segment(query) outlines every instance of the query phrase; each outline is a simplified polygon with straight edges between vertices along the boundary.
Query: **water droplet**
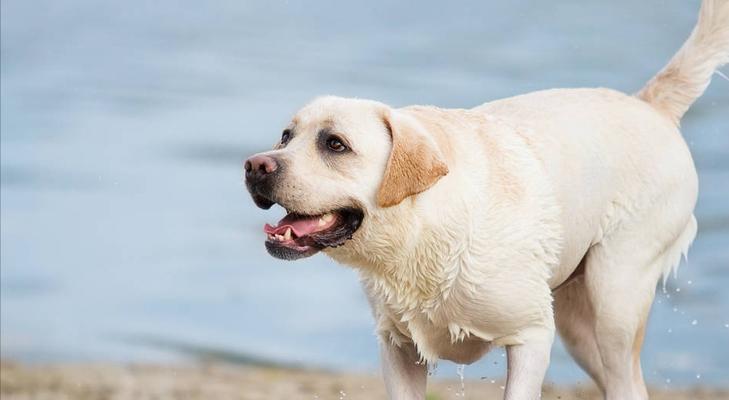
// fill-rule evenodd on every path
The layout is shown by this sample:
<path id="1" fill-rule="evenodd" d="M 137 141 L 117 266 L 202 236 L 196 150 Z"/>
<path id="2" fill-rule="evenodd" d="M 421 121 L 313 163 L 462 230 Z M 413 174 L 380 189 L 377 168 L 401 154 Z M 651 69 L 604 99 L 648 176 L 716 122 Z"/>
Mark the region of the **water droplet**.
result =
<path id="1" fill-rule="evenodd" d="M 700 379 L 701 378 L 701 374 L 696 374 L 696 379 Z"/>
<path id="2" fill-rule="evenodd" d="M 671 383 L 671 379 L 670 378 L 666 378 L 666 380 L 665 380 L 667 384 L 670 384 Z"/>
<path id="3" fill-rule="evenodd" d="M 692 284 L 692 280 L 689 280 L 688 279 L 687 284 L 691 285 Z"/>
<path id="4" fill-rule="evenodd" d="M 681 290 L 682 289 L 677 287 L 675 290 L 676 292 L 680 292 Z"/>
<path id="5" fill-rule="evenodd" d="M 695 326 L 696 324 L 697 326 L 698 322 L 695 318 L 691 323 L 691 325 Z"/>
<path id="6" fill-rule="evenodd" d="M 432 363 L 434 364 L 428 364 L 428 374 L 429 376 L 433 376 L 437 371 L 438 364 L 436 363 Z"/>
<path id="7" fill-rule="evenodd" d="M 465 365 L 461 364 L 459 364 L 456 369 L 456 372 L 459 377 L 460 381 L 460 393 L 456 394 L 458 395 L 456 396 L 465 397 L 465 390 L 464 375 Z"/>
<path id="8" fill-rule="evenodd" d="M 677 307 L 673 307 L 673 312 L 677 312 L 678 310 L 678 308 Z"/>
<path id="9" fill-rule="evenodd" d="M 672 328 L 668 328 L 667 332 L 670 333 L 672 333 Z"/>

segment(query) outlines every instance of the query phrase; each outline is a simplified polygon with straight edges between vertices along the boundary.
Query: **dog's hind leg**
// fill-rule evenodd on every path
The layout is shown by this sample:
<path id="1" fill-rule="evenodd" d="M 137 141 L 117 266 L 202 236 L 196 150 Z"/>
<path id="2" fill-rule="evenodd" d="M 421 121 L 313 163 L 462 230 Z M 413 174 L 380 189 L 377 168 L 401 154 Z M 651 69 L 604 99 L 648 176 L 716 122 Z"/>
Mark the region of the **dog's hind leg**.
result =
<path id="1" fill-rule="evenodd" d="M 588 257 L 585 275 L 587 300 L 592 303 L 594 316 L 592 338 L 596 346 L 597 354 L 587 357 L 598 357 L 603 370 L 599 374 L 599 384 L 603 390 L 607 400 L 630 400 L 647 399 L 647 394 L 640 370 L 640 350 L 646 317 L 654 296 L 657 279 L 645 278 L 636 273 L 625 274 L 625 269 L 641 270 L 646 264 L 634 263 L 627 260 L 621 262 L 610 256 L 605 248 L 594 248 Z"/>
<path id="2" fill-rule="evenodd" d="M 595 313 L 587 295 L 583 272 L 573 278 L 566 284 L 554 292 L 554 303 L 556 326 L 565 347 L 575 360 L 590 376 L 604 393 L 604 387 L 602 375 L 603 367 L 595 335 Z"/>
<path id="3" fill-rule="evenodd" d="M 696 222 L 692 216 L 681 224 L 653 219 L 661 215 L 659 211 L 640 223 L 627 224 L 590 249 L 585 259 L 585 292 L 594 312 L 594 337 L 602 366 L 601 380 L 606 400 L 622 400 L 647 399 L 648 395 L 642 375 L 640 363 L 640 351 L 642 346 L 646 322 L 657 284 L 663 274 L 678 262 L 695 236 Z"/>

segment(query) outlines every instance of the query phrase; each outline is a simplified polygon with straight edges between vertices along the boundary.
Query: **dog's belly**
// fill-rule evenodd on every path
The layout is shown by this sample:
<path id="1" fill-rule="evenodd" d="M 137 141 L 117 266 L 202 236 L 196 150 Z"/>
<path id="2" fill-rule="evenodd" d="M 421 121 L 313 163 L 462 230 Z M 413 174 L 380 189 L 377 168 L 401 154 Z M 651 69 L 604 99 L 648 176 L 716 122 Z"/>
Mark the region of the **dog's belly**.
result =
<path id="1" fill-rule="evenodd" d="M 435 349 L 438 353 L 440 359 L 451 361 L 460 364 L 470 364 L 478 360 L 489 351 L 491 343 L 474 337 L 470 337 L 461 342 L 458 342 L 454 344 L 448 343 L 440 343 L 436 345 L 439 346 Z"/>
<path id="2" fill-rule="evenodd" d="M 459 338 L 454 340 L 448 328 L 435 326 L 426 321 L 412 321 L 406 326 L 411 338 L 415 343 L 421 355 L 429 360 L 440 359 L 451 361 L 460 364 L 470 364 L 478 360 L 490 350 L 491 342 L 472 335 Z"/>

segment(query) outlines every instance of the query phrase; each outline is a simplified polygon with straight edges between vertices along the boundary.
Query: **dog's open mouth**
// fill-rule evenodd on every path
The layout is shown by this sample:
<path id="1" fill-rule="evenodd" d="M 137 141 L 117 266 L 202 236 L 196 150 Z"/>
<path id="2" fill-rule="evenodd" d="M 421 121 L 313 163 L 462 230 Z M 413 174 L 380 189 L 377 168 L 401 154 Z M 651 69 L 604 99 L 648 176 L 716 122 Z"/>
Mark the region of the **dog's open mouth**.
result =
<path id="1" fill-rule="evenodd" d="M 310 256 L 326 247 L 335 247 L 340 246 L 350 239 L 361 224 L 363 217 L 363 212 L 353 208 L 345 208 L 319 215 L 306 215 L 290 212 L 274 226 L 268 224 L 264 225 L 264 231 L 267 235 L 266 247 L 270 254 L 280 259 L 292 260 Z"/>

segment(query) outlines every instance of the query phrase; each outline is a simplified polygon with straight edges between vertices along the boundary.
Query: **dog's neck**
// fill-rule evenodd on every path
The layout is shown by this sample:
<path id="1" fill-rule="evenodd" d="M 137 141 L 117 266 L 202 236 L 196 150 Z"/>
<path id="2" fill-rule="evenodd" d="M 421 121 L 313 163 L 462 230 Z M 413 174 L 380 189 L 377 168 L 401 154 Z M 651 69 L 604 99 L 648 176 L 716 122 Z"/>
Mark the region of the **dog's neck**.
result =
<path id="1" fill-rule="evenodd" d="M 407 203 L 369 218 L 368 224 L 350 245 L 326 251 L 335 260 L 357 269 L 368 291 L 387 302 L 391 306 L 404 314 L 415 311 L 434 307 L 447 296 L 457 277 L 461 265 L 460 261 L 468 252 L 468 237 L 470 218 L 463 224 L 444 221 L 463 214 L 465 207 L 449 207 L 438 212 L 425 209 L 414 203 L 415 199 L 405 199 Z M 371 229 L 375 225 L 388 226 L 386 230 Z"/>
<path id="2" fill-rule="evenodd" d="M 484 270 L 496 272 L 502 268 L 536 268 L 540 274 L 549 275 L 559 259 L 562 243 L 559 211 L 540 162 L 531 153 L 523 138 L 513 133 L 509 126 L 500 126 L 477 137 L 488 151 L 478 154 L 480 166 L 467 168 L 455 162 L 449 167 L 451 171 L 429 190 L 406 199 L 397 206 L 381 209 L 367 216 L 355 238 L 343 247 L 325 250 L 335 261 L 357 268 L 369 293 L 405 315 L 410 312 L 436 310 L 461 285 L 469 286 L 469 274 Z M 477 190 L 486 186 L 489 190 Z M 461 152 L 470 154 L 462 147 Z"/>

